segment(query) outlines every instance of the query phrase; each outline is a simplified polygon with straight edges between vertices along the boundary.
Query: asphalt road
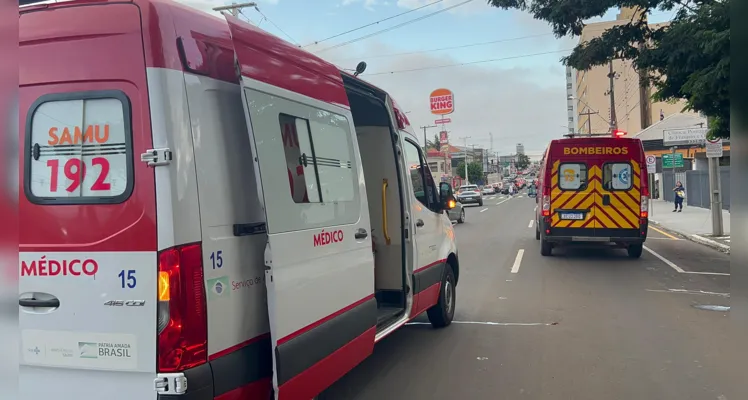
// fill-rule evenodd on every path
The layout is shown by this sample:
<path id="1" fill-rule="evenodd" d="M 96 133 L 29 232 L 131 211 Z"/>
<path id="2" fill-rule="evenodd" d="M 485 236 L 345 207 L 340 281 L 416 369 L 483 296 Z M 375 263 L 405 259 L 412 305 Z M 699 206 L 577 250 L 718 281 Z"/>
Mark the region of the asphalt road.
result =
<path id="1" fill-rule="evenodd" d="M 499 196 L 479 207 L 467 208 L 467 222 L 456 226 L 461 262 L 461 279 L 457 289 L 456 322 L 444 329 L 434 330 L 424 316 L 380 342 L 373 355 L 320 396 L 324 400 L 413 399 L 545 399 L 562 400 L 737 399 L 728 395 L 731 376 L 729 356 L 735 349 L 728 339 L 729 311 L 705 310 L 699 306 L 729 306 L 729 256 L 695 243 L 651 230 L 642 259 L 628 259 L 625 250 L 592 248 L 554 249 L 553 257 L 541 257 L 531 222 L 536 201 L 523 195 L 505 201 Z"/>

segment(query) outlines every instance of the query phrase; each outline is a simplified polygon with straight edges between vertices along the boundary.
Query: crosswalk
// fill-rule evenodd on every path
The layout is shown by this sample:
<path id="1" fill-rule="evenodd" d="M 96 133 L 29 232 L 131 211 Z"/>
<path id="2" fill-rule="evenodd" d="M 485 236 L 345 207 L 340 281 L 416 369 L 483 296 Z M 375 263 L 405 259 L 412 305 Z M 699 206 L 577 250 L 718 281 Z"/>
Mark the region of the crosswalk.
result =
<path id="1" fill-rule="evenodd" d="M 485 200 L 501 200 L 506 199 L 512 197 L 516 198 L 520 198 L 524 196 L 521 194 L 512 196 L 507 195 L 489 196 L 484 199 Z"/>

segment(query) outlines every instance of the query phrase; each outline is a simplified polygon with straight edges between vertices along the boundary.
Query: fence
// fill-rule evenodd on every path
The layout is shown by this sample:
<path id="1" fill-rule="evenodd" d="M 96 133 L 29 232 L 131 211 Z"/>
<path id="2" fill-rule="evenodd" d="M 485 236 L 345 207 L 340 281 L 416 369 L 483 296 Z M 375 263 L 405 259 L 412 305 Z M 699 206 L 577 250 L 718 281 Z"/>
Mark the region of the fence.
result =
<path id="1" fill-rule="evenodd" d="M 686 190 L 686 204 L 689 206 L 711 209 L 711 204 L 708 171 L 702 170 L 694 170 L 681 173 L 676 173 L 674 180 L 672 172 L 664 171 L 662 175 L 663 185 L 663 193 L 661 193 L 661 198 L 671 203 L 674 199 L 674 193 L 672 190 L 677 179 L 683 182 Z M 724 166 L 720 168 L 722 196 L 722 205 L 724 210 L 730 210 L 730 168 Z"/>

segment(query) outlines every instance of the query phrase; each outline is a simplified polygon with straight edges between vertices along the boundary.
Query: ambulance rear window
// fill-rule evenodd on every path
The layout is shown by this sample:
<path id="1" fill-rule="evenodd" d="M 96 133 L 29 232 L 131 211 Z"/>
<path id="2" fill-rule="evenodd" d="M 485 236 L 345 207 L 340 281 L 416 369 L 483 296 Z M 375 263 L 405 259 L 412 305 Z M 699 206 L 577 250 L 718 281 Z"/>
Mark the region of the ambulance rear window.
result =
<path id="1" fill-rule="evenodd" d="M 86 204 L 101 203 L 110 204 L 124 202 L 133 190 L 133 173 L 131 139 L 130 103 L 125 94 L 119 91 L 98 91 L 77 93 L 53 94 L 43 96 L 34 103 L 29 111 L 26 122 L 25 192 L 30 201 L 39 204 Z"/>
<path id="2" fill-rule="evenodd" d="M 563 163 L 559 165 L 558 187 L 562 190 L 571 190 L 573 191 L 586 189 L 588 176 L 587 166 L 585 163 Z"/>

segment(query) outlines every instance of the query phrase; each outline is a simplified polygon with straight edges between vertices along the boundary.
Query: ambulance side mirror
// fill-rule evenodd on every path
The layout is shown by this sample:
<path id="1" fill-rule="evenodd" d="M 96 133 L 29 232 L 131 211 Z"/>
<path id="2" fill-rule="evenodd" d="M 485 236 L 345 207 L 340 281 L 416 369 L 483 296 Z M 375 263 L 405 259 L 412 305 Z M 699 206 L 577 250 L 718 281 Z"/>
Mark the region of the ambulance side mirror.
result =
<path id="1" fill-rule="evenodd" d="M 454 196 L 452 186 L 447 182 L 440 182 L 439 189 L 441 210 L 448 210 L 453 209 L 456 205 L 456 200 Z"/>

